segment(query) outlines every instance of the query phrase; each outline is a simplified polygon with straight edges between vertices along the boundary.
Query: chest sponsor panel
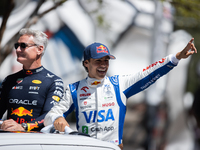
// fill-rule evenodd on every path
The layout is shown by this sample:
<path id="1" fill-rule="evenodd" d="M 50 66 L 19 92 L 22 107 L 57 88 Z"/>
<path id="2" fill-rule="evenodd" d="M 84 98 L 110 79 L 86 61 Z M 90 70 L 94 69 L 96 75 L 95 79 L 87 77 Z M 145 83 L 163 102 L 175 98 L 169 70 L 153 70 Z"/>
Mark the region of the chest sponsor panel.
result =
<path id="1" fill-rule="evenodd" d="M 9 99 L 9 103 L 13 104 L 17 104 L 30 105 L 35 105 L 36 106 L 38 102 L 37 100 L 30 100 L 24 99 L 26 100 L 20 99 Z"/>
<path id="2" fill-rule="evenodd" d="M 84 100 L 80 100 L 79 103 L 79 107 L 81 112 L 85 111 L 89 109 L 94 109 L 92 110 L 96 109 L 96 106 L 95 101 L 91 101 L 91 100 L 86 99 Z"/>
<path id="3" fill-rule="evenodd" d="M 82 101 L 87 100 L 95 100 L 95 97 L 90 93 L 83 92 L 79 92 L 78 95 L 78 100 Z"/>
<path id="4" fill-rule="evenodd" d="M 116 102 L 112 101 L 105 101 L 107 102 L 102 102 L 100 103 L 100 107 L 114 107 L 116 104 Z"/>
<path id="5" fill-rule="evenodd" d="M 77 91 L 77 94 L 78 100 L 85 100 L 86 99 L 95 100 L 95 96 L 94 92 L 96 92 L 87 86 L 80 86 Z"/>
<path id="6" fill-rule="evenodd" d="M 17 90 L 22 90 L 23 88 L 23 86 L 13 86 L 12 89 Z"/>
<path id="7" fill-rule="evenodd" d="M 30 95 L 35 94 L 39 94 L 41 90 L 42 91 L 43 91 L 47 88 L 43 88 L 46 87 L 41 84 L 39 85 L 41 86 L 38 86 L 32 83 L 30 83 L 27 81 L 26 81 L 20 85 L 13 86 L 12 89 L 12 91 L 11 89 L 9 95 L 13 95 L 15 98 L 24 97 L 24 95 L 27 96 L 30 94 Z"/>
<path id="8" fill-rule="evenodd" d="M 39 91 L 40 90 L 40 86 L 29 86 L 29 90 L 35 91 Z"/>
<path id="9" fill-rule="evenodd" d="M 32 80 L 32 83 L 37 84 L 41 84 L 43 82 L 39 80 Z"/>
<path id="10" fill-rule="evenodd" d="M 114 126 L 108 126 L 98 127 L 94 127 L 82 126 L 81 130 L 82 128 L 82 133 L 89 134 L 89 133 L 98 132 L 100 133 L 105 132 L 110 132 L 114 131 Z"/>
<path id="11" fill-rule="evenodd" d="M 85 112 L 87 111 L 82 112 L 83 118 L 84 118 L 86 123 L 102 122 L 113 121 L 115 121 L 115 117 L 114 117 L 112 109 L 107 109 L 109 110 L 98 110 L 100 111 L 94 110 L 89 111 Z"/>

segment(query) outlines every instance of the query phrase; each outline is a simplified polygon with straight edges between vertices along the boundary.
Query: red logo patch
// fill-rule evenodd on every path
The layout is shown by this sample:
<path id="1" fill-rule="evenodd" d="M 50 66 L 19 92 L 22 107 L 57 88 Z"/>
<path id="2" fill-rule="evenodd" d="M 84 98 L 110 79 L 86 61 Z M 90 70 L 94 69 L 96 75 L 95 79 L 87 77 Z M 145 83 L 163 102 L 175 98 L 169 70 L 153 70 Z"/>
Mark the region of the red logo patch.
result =
<path id="1" fill-rule="evenodd" d="M 32 71 L 28 70 L 27 69 L 26 74 L 29 75 L 33 74 Z"/>
<path id="2" fill-rule="evenodd" d="M 164 62 L 166 58 L 162 58 L 162 60 L 160 61 L 158 61 L 150 65 L 144 69 L 143 70 L 143 71 L 147 70 L 156 65 L 159 63 L 163 63 Z"/>
<path id="3" fill-rule="evenodd" d="M 80 89 L 84 91 L 87 92 L 86 89 L 90 89 L 86 86 L 85 86 Z"/>
<path id="4" fill-rule="evenodd" d="M 101 52 L 105 53 L 108 53 L 108 51 L 106 47 L 102 45 L 98 46 L 100 47 L 96 47 L 97 53 L 103 53 Z"/>
<path id="5" fill-rule="evenodd" d="M 97 85 L 101 83 L 100 81 L 94 81 L 94 82 L 90 84 L 92 85 Z"/>

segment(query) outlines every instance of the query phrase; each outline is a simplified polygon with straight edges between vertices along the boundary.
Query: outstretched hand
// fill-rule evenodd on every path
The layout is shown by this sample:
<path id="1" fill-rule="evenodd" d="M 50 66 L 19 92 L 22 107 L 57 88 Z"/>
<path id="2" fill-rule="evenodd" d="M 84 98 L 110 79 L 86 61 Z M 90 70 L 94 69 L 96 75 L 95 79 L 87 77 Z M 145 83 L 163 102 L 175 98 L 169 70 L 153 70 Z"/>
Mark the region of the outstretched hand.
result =
<path id="1" fill-rule="evenodd" d="M 194 38 L 192 38 L 188 43 L 186 47 L 181 51 L 176 54 L 176 58 L 180 60 L 180 59 L 189 57 L 191 55 L 198 52 L 197 51 L 197 50 L 192 42 L 193 42 Z"/>

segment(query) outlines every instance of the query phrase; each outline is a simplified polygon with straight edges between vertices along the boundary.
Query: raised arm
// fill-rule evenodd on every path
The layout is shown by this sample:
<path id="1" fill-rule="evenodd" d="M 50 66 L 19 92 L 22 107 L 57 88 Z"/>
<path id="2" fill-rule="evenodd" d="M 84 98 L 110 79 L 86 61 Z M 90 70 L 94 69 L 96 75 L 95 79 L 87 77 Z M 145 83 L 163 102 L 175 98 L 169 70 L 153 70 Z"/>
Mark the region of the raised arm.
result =
<path id="1" fill-rule="evenodd" d="M 176 58 L 180 60 L 180 59 L 189 57 L 191 55 L 198 52 L 197 51 L 197 50 L 192 42 L 194 41 L 194 38 L 192 38 L 188 43 L 186 47 L 181 51 L 176 54 Z"/>

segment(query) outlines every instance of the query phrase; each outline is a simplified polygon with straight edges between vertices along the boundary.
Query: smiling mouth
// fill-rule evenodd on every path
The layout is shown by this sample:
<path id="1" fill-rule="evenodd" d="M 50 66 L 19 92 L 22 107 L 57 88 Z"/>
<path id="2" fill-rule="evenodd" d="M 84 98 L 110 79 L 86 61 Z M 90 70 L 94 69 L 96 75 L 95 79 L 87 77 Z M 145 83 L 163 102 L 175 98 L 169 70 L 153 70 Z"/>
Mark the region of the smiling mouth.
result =
<path id="1" fill-rule="evenodd" d="M 100 72 L 105 72 L 106 71 L 106 67 L 105 69 L 96 69 Z"/>
<path id="2" fill-rule="evenodd" d="M 105 74 L 106 73 L 106 69 L 98 69 L 97 71 L 102 74 Z"/>

